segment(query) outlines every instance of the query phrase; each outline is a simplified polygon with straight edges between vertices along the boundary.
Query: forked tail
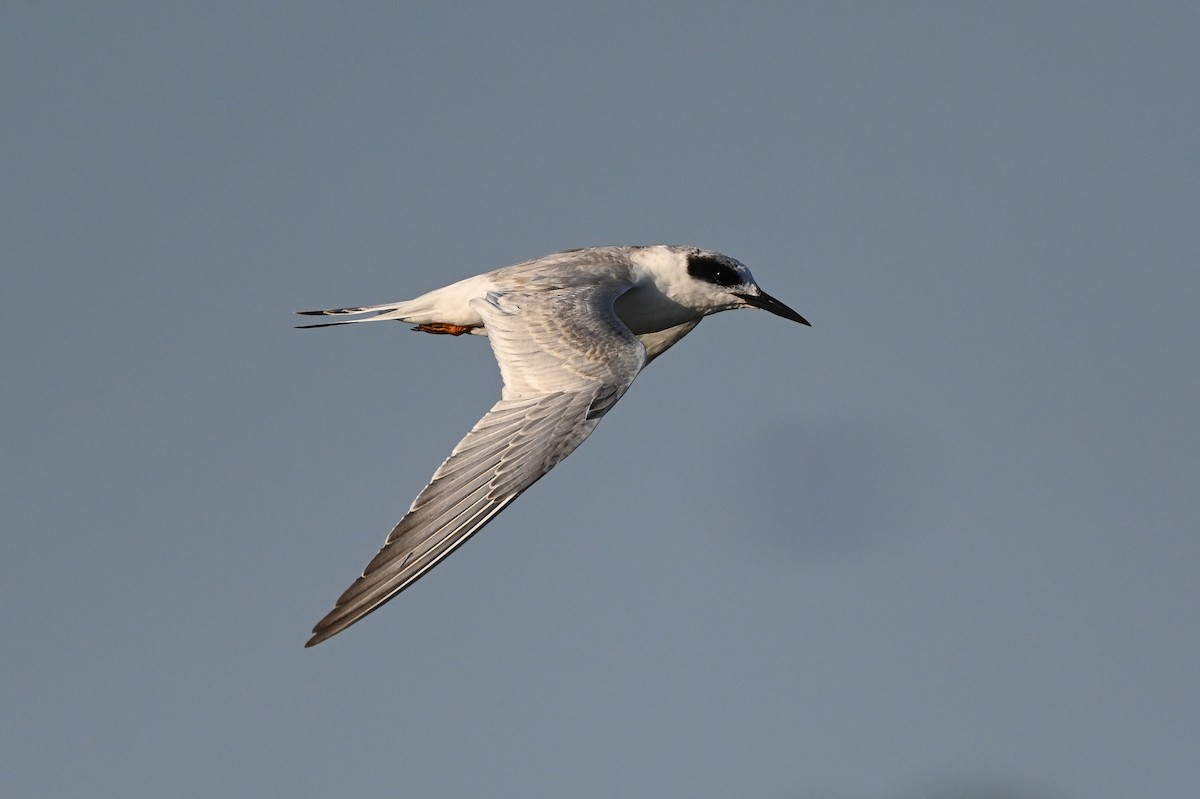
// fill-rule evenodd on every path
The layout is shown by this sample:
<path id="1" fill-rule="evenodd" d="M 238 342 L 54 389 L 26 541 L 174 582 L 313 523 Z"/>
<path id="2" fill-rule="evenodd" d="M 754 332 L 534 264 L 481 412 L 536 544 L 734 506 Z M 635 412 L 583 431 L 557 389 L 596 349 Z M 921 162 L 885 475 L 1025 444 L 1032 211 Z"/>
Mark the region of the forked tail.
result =
<path id="1" fill-rule="evenodd" d="M 362 318 L 335 322 L 298 325 L 297 329 L 308 329 L 367 322 L 404 319 L 406 314 L 405 308 L 410 303 L 400 302 L 394 302 L 380 305 L 301 311 L 295 312 L 300 315 L 317 316 L 349 316 L 361 314 L 373 314 Z"/>

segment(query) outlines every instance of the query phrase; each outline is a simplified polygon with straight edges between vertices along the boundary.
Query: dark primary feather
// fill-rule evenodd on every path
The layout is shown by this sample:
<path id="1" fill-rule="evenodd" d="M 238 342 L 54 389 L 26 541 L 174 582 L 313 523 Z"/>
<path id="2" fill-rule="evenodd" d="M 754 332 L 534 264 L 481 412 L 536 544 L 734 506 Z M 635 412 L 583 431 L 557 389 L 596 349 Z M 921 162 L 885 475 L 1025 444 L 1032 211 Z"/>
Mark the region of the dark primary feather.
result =
<path id="1" fill-rule="evenodd" d="M 339 598 L 334 608 L 316 625 L 306 646 L 314 646 L 358 621 L 404 589 L 487 524 L 496 515 L 580 444 L 598 423 L 598 419 L 583 422 L 569 441 L 561 444 L 556 458 L 546 462 L 547 438 L 555 432 L 546 420 L 585 419 L 590 398 L 569 394 L 552 394 L 525 400 L 502 400 L 470 431 L 441 466 L 358 579 Z"/>

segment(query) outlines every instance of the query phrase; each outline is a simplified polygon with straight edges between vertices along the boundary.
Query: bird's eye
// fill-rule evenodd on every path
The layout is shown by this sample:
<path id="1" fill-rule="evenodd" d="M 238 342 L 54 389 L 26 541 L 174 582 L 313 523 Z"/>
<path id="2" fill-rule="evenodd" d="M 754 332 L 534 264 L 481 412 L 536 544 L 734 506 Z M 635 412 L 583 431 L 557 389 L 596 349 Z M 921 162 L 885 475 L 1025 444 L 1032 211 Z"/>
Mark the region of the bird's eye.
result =
<path id="1" fill-rule="evenodd" d="M 743 284 L 744 280 L 735 268 L 727 263 L 702 255 L 689 257 L 687 270 L 691 277 L 725 287 L 731 287 Z"/>

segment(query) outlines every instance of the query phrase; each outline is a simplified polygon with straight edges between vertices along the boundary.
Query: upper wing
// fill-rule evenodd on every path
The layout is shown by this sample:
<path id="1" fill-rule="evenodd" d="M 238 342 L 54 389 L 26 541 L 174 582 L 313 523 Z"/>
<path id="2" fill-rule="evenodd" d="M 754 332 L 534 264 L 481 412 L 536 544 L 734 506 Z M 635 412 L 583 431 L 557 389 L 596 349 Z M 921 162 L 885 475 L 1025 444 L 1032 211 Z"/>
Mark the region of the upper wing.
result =
<path id="1" fill-rule="evenodd" d="M 333 610 L 317 624 L 306 646 L 312 646 L 336 634 L 388 601 L 470 537 L 580 444 L 627 389 L 646 362 L 646 349 L 613 313 L 613 302 L 629 285 L 614 279 L 611 283 L 527 292 L 493 293 L 472 303 L 482 316 L 504 379 L 503 398 L 478 422 L 441 465 L 363 573 L 339 598 Z"/>

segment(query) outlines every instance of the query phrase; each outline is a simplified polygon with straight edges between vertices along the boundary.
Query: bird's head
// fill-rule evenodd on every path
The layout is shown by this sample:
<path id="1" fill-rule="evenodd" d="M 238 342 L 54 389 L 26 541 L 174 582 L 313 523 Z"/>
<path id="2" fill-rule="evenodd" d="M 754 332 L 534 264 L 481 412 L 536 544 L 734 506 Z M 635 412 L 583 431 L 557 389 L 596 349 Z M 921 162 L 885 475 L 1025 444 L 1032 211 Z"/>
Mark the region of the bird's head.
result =
<path id="1" fill-rule="evenodd" d="M 759 308 L 804 325 L 810 324 L 804 317 L 760 288 L 747 267 L 735 259 L 714 251 L 684 246 L 657 246 L 644 248 L 641 260 L 653 275 L 660 289 L 675 302 L 706 315 L 726 310 L 745 308 Z"/>

